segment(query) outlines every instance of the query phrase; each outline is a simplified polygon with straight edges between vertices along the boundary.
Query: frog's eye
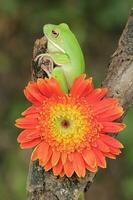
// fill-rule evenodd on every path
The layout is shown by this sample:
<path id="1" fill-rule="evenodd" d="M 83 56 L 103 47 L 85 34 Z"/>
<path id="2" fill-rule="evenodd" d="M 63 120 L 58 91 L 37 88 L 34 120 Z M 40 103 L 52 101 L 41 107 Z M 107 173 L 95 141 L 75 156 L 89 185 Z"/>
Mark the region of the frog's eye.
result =
<path id="1" fill-rule="evenodd" d="M 52 34 L 56 39 L 59 35 L 59 32 L 56 30 L 52 30 Z"/>

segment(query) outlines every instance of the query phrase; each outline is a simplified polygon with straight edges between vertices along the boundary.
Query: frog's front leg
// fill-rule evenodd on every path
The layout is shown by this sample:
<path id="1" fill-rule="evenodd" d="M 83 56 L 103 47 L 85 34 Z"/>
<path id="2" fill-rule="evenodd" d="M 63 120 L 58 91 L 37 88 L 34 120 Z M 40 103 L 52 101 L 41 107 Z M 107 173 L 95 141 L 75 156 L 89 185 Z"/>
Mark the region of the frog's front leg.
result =
<path id="1" fill-rule="evenodd" d="M 43 53 L 45 54 L 40 54 L 36 57 L 34 61 L 37 62 L 37 60 L 39 65 L 48 75 L 49 78 L 50 76 L 50 75 L 54 67 L 55 64 L 55 68 L 57 66 L 63 67 L 64 65 L 68 65 L 70 62 L 70 60 L 68 56 L 66 55 L 68 54 L 58 53 Z"/>
<path id="2" fill-rule="evenodd" d="M 62 89 L 65 93 L 68 93 L 68 85 L 65 75 L 63 68 L 64 70 L 64 66 L 66 67 L 70 65 L 71 63 L 69 58 L 67 54 L 61 53 L 47 53 L 49 54 L 45 54 L 45 56 L 50 56 L 52 59 L 55 65 L 54 69 L 52 71 L 52 76 L 56 78 L 59 82 Z"/>
<path id="3" fill-rule="evenodd" d="M 38 66 L 40 66 L 40 67 L 46 74 L 49 79 L 51 76 L 52 71 L 54 67 L 54 62 L 50 56 L 45 54 L 39 54 L 35 59 L 35 60 L 33 61 L 38 62 Z"/>
<path id="4" fill-rule="evenodd" d="M 46 53 L 38 55 L 35 59 L 35 61 L 38 61 L 40 66 L 45 72 L 49 78 L 52 76 L 56 78 L 59 82 L 63 90 L 63 91 L 68 92 L 68 88 L 67 83 L 63 69 L 64 64 L 65 65 L 67 66 L 70 62 L 69 58 L 66 54 L 60 53 Z"/>
<path id="5" fill-rule="evenodd" d="M 68 93 L 68 87 L 66 79 L 63 71 L 61 67 L 55 67 L 52 72 L 52 76 L 56 78 L 57 81 L 58 79 L 58 83 L 59 82 L 62 89 L 65 93 Z"/>

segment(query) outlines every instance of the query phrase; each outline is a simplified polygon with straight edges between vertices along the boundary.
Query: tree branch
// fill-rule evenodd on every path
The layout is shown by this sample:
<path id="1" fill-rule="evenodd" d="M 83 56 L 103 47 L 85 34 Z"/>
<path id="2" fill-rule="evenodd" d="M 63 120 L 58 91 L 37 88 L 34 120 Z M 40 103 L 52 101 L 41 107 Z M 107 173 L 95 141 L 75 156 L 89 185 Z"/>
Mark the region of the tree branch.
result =
<path id="1" fill-rule="evenodd" d="M 110 96 L 114 96 L 118 98 L 125 111 L 127 111 L 130 105 L 132 104 L 133 100 L 133 8 L 132 10 L 127 23 L 120 38 L 118 45 L 118 47 L 114 54 L 112 55 L 110 64 L 109 65 L 107 76 L 103 82 L 103 86 L 109 88 L 109 94 Z"/>
<path id="2" fill-rule="evenodd" d="M 103 86 L 109 88 L 109 96 L 115 96 L 120 100 L 120 104 L 124 107 L 125 113 L 126 113 L 129 107 L 133 101 L 133 10 L 132 8 L 128 21 L 120 38 L 117 49 L 111 58 L 106 78 L 103 82 Z M 90 186 L 93 181 L 95 174 L 87 172 L 85 178 L 78 178 L 75 174 L 71 178 L 63 177 L 64 178 L 53 176 L 52 172 L 45 172 L 42 167 L 38 166 L 38 161 L 30 162 L 28 178 L 27 182 L 28 200 L 78 200 L 80 192 L 84 191 L 86 188 Z M 40 77 L 45 77 L 46 75 L 37 62 L 33 61 L 37 55 L 46 51 L 46 42 L 47 42 L 45 37 L 42 38 L 37 40 L 35 43 L 33 54 L 32 68 L 33 70 L 33 78 L 36 79 Z"/>

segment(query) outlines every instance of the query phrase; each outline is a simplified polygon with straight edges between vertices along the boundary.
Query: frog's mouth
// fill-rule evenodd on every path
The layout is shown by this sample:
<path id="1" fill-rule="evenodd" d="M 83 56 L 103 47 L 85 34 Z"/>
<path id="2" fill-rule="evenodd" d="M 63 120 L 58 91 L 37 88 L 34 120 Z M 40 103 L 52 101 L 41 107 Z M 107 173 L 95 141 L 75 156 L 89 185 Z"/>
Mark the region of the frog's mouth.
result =
<path id="1" fill-rule="evenodd" d="M 47 46 L 48 44 L 48 49 L 52 52 L 61 52 L 65 54 L 67 52 L 63 51 L 65 50 L 63 49 L 51 40 L 47 38 L 48 42 Z"/>

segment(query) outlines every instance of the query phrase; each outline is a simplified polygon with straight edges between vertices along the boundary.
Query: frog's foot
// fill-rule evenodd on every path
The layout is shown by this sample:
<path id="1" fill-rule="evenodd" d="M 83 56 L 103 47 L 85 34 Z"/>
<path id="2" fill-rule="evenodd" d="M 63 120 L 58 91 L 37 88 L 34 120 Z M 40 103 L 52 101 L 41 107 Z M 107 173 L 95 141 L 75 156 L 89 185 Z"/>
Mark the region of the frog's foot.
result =
<path id="1" fill-rule="evenodd" d="M 52 77 L 51 76 L 52 71 L 54 67 L 54 63 L 52 59 L 52 57 L 51 59 L 48 55 L 44 54 L 40 54 L 37 56 L 36 57 L 34 61 L 37 62 L 38 62 L 38 64 L 43 71 L 47 74 L 48 78 Z"/>

